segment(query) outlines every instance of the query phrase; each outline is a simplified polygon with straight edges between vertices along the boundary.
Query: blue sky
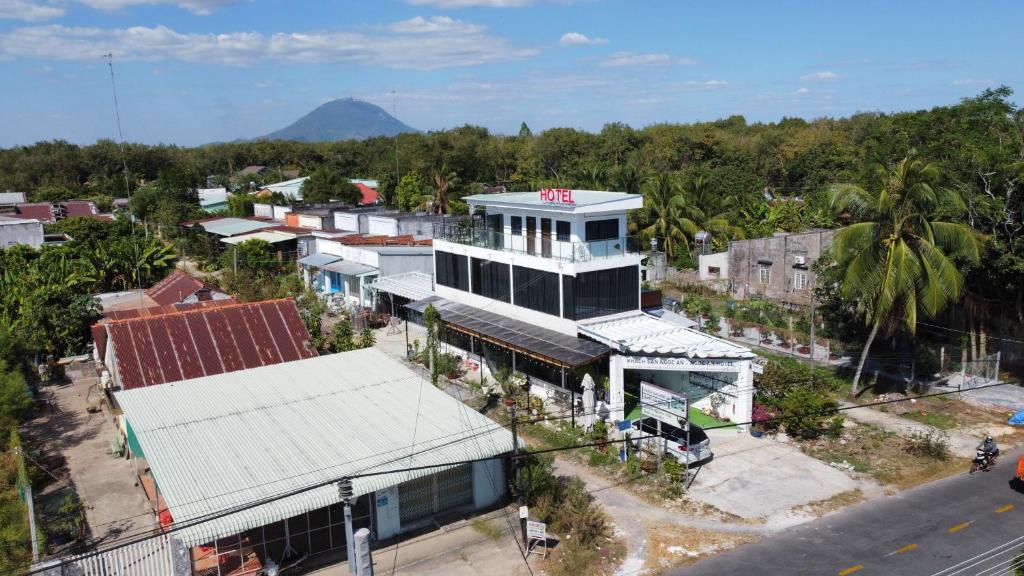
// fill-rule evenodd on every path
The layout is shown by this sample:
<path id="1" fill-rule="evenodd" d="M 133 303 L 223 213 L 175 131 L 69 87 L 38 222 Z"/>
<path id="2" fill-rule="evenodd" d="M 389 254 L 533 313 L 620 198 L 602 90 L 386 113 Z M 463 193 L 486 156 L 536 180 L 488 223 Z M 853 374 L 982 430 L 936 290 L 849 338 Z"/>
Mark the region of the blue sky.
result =
<path id="1" fill-rule="evenodd" d="M 598 131 L 605 122 L 621 121 L 637 127 L 659 122 L 691 122 L 741 114 L 751 121 L 773 121 L 785 116 L 842 116 L 865 110 L 900 111 L 946 104 L 1001 84 L 1024 90 L 1024 69 L 1019 42 L 1024 3 L 1008 1 L 790 1 L 702 2 L 681 0 L 0 0 L 0 109 L 5 110 L 0 147 L 59 138 L 82 144 L 115 134 L 109 75 L 102 55 L 113 51 L 126 139 L 187 145 L 252 137 L 281 128 L 327 100 L 352 95 L 398 111 L 398 118 L 421 130 L 436 130 L 470 123 L 513 134 L 524 120 L 536 131 L 560 125 Z"/>

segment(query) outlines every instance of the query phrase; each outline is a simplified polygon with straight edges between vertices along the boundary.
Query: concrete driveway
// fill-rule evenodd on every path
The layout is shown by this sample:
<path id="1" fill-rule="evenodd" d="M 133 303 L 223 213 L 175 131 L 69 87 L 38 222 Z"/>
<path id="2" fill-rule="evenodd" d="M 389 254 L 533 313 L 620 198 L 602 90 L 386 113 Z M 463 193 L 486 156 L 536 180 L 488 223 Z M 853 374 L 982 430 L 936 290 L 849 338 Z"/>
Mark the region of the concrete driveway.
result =
<path id="1" fill-rule="evenodd" d="M 690 496 L 722 511 L 749 520 L 762 520 L 771 528 L 782 528 L 809 520 L 814 517 L 791 509 L 829 499 L 842 493 L 860 489 L 867 494 L 881 493 L 881 488 L 867 480 L 856 480 L 846 473 L 802 453 L 797 447 L 768 437 L 755 438 L 737 429 L 707 430 L 715 456 L 714 460 L 700 469 L 689 491 Z"/>

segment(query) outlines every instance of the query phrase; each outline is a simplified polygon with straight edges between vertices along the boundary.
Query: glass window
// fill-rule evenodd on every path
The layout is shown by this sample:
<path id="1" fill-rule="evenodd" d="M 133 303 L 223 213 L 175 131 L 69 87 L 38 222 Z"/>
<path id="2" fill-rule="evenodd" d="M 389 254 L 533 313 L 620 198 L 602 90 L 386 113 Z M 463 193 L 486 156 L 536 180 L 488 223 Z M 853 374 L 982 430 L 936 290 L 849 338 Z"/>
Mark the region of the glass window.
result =
<path id="1" fill-rule="evenodd" d="M 472 271 L 471 275 L 472 287 L 472 293 L 509 303 L 511 298 L 510 281 L 510 265 L 476 258 L 471 258 Z"/>
<path id="2" fill-rule="evenodd" d="M 794 272 L 794 290 L 804 290 L 807 288 L 808 284 L 807 276 L 806 272 L 800 271 Z"/>
<path id="3" fill-rule="evenodd" d="M 510 216 L 511 230 L 511 234 L 517 236 L 521 236 L 522 234 L 523 221 L 521 216 Z"/>
<path id="4" fill-rule="evenodd" d="M 619 238 L 619 219 L 607 219 L 601 220 L 587 221 L 585 225 L 585 233 L 587 241 L 591 241 L 613 239 Z"/>
<path id="5" fill-rule="evenodd" d="M 519 306 L 558 316 L 560 312 L 560 304 L 559 275 L 553 272 L 549 272 L 518 266 L 513 266 L 513 304 Z"/>
<path id="6" fill-rule="evenodd" d="M 760 284 L 765 285 L 770 284 L 771 280 L 771 268 L 765 265 L 761 265 L 759 272 L 759 280 Z"/>
<path id="7" fill-rule="evenodd" d="M 556 240 L 566 242 L 570 240 L 570 222 L 566 221 L 556 221 Z"/>
<path id="8" fill-rule="evenodd" d="M 578 274 L 571 283 L 574 288 L 574 313 L 571 319 L 580 320 L 639 309 L 639 270 L 637 266 L 629 266 L 620 268 L 596 271 Z M 567 287 L 571 284 L 563 278 L 563 285 Z M 564 314 L 569 318 L 569 311 Z"/>
<path id="9" fill-rule="evenodd" d="M 441 285 L 465 291 L 469 291 L 469 281 L 468 258 L 465 256 L 435 250 L 436 282 Z"/>

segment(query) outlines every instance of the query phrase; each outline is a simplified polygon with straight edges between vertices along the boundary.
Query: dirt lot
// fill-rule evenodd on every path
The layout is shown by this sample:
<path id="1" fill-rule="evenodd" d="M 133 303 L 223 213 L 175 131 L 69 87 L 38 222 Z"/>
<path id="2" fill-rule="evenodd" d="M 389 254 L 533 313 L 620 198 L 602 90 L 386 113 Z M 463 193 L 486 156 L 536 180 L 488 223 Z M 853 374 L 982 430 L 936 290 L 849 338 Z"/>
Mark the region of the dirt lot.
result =
<path id="1" fill-rule="evenodd" d="M 914 452 L 912 440 L 869 425 L 859 424 L 845 429 L 841 437 L 837 439 L 824 438 L 803 443 L 801 447 L 805 453 L 826 462 L 851 467 L 853 471 L 867 475 L 888 486 L 903 489 L 938 479 L 963 470 L 969 464 L 953 455 L 944 460 Z"/>
<path id="2" fill-rule="evenodd" d="M 647 534 L 649 553 L 645 568 L 655 575 L 671 569 L 690 565 L 707 556 L 745 544 L 758 541 L 760 537 L 754 534 L 721 532 L 710 530 L 701 530 L 688 527 L 660 524 L 647 526 Z"/>

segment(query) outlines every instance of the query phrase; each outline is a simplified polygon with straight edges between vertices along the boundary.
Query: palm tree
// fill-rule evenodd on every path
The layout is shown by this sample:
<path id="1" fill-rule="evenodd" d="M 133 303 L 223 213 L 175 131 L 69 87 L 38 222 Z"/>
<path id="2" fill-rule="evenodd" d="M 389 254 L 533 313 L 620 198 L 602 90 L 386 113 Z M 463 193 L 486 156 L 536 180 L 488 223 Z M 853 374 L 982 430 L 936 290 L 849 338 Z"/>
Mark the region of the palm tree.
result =
<path id="1" fill-rule="evenodd" d="M 599 166 L 593 165 L 587 165 L 581 169 L 579 177 L 580 182 L 589 189 L 594 190 L 602 190 L 606 188 L 606 171 Z"/>
<path id="2" fill-rule="evenodd" d="M 703 213 L 689 202 L 675 178 L 670 173 L 663 173 L 648 180 L 648 186 L 644 194 L 644 208 L 647 213 L 646 226 L 641 229 L 641 237 L 647 242 L 653 237 L 664 237 L 664 250 L 669 258 L 674 258 L 678 243 L 688 249 L 690 239 L 701 229 L 696 222 L 703 219 Z"/>
<path id="3" fill-rule="evenodd" d="M 617 191 L 635 194 L 641 193 L 641 188 L 646 179 L 643 173 L 631 166 L 624 166 L 617 169 L 612 178 L 612 184 Z"/>
<path id="4" fill-rule="evenodd" d="M 703 175 L 697 175 L 688 186 L 682 189 L 682 194 L 693 208 L 693 213 L 697 218 L 698 229 L 710 232 L 715 242 L 719 244 L 726 243 L 730 240 L 745 238 L 745 232 L 742 226 L 734 225 L 734 219 L 729 211 L 735 200 L 734 196 L 721 197 L 716 201 L 712 199 Z"/>
<path id="5" fill-rule="evenodd" d="M 458 183 L 458 177 L 456 173 L 448 168 L 447 164 L 442 164 L 439 168 L 435 169 L 432 174 L 434 196 L 434 200 L 432 206 L 435 213 L 442 214 L 447 214 L 449 210 L 448 193 L 450 189 Z"/>
<path id="6" fill-rule="evenodd" d="M 840 291 L 844 298 L 857 303 L 871 329 L 862 351 L 850 392 L 851 398 L 855 395 L 870 348 L 880 330 L 888 334 L 902 329 L 914 335 L 919 312 L 932 318 L 951 303 L 960 300 L 964 280 L 953 259 L 960 257 L 973 263 L 979 261 L 983 237 L 967 225 L 934 219 L 939 207 L 962 209 L 964 200 L 955 191 L 933 187 L 940 174 L 938 166 L 918 159 L 913 152 L 891 169 L 881 166 L 874 167 L 882 185 L 873 191 L 851 184 L 834 185 L 831 190 L 833 209 L 838 213 L 847 213 L 857 222 L 835 232 L 832 247 L 839 269 Z"/>

